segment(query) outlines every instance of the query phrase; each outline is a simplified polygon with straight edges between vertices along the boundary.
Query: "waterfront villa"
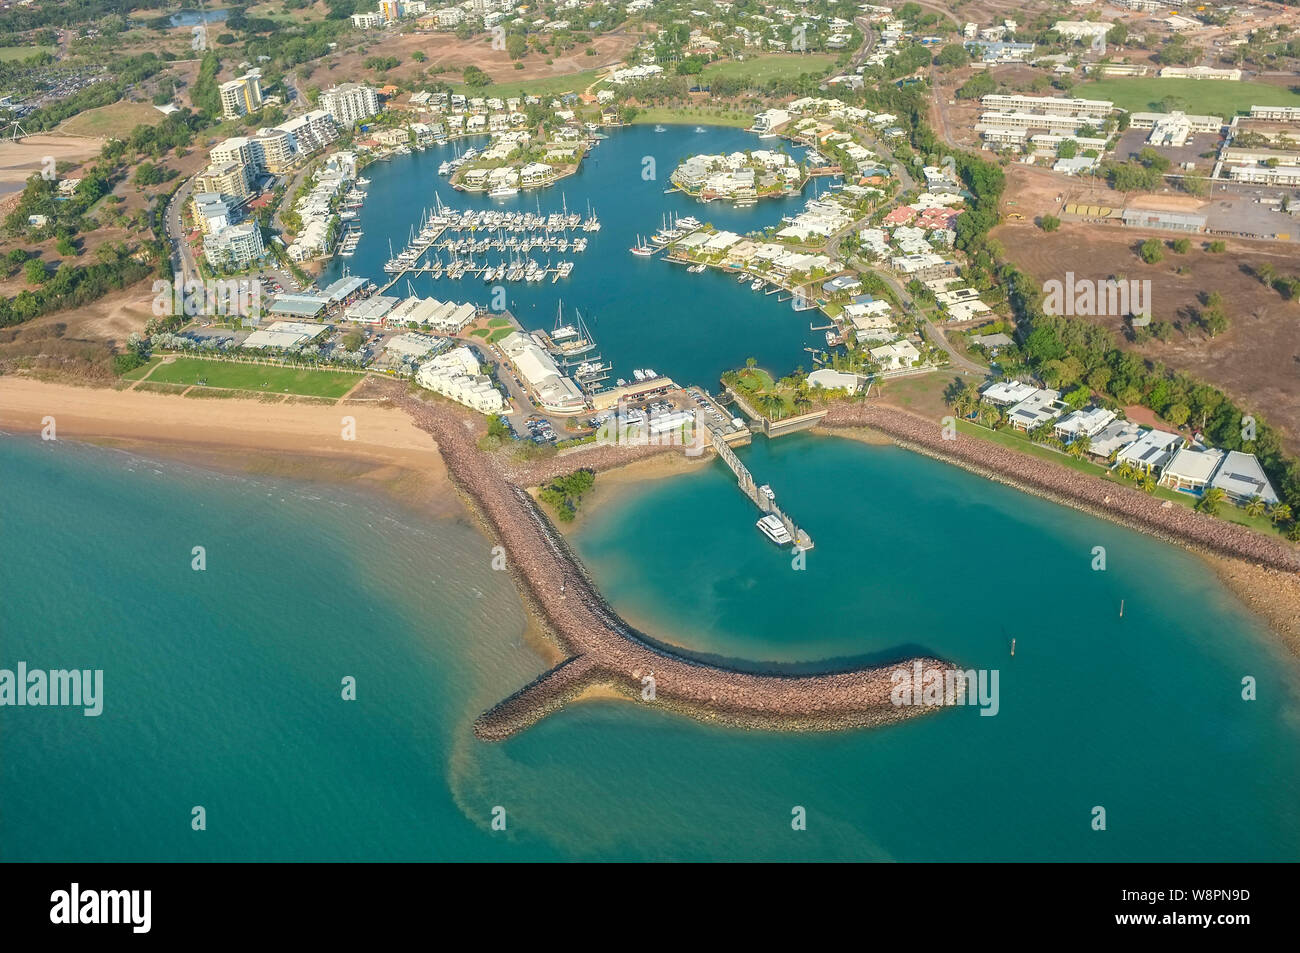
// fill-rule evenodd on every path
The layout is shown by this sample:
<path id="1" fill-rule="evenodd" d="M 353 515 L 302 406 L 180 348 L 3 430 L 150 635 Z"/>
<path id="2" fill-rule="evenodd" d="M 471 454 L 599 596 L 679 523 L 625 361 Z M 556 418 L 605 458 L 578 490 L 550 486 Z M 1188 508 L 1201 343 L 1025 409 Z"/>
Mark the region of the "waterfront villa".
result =
<path id="1" fill-rule="evenodd" d="M 1013 428 L 1027 432 L 1036 428 L 1057 417 L 1064 411 L 1065 407 L 1060 401 L 1060 392 L 1052 389 L 1036 389 L 1033 393 L 1013 406 L 1008 412 L 1008 418 Z"/>
<path id="2" fill-rule="evenodd" d="M 1181 446 L 1183 440 L 1179 435 L 1156 430 L 1143 432 L 1141 438 L 1119 451 L 1116 460 L 1117 464 L 1126 462 L 1139 471 L 1149 473 L 1158 468 L 1162 467 L 1171 460 L 1177 448 Z"/>
<path id="3" fill-rule="evenodd" d="M 1081 435 L 1086 435 L 1090 440 L 1116 419 L 1116 412 L 1099 407 L 1092 407 L 1085 410 L 1076 410 L 1057 421 L 1054 427 L 1055 434 L 1064 440 L 1072 440 Z"/>
<path id="4" fill-rule="evenodd" d="M 1036 392 L 1037 388 L 1033 385 L 1013 380 L 997 382 L 989 385 L 981 393 L 984 400 L 996 406 L 1011 406 L 1024 400 Z"/>
<path id="5" fill-rule="evenodd" d="M 1279 502 L 1279 498 L 1255 455 L 1236 451 L 1229 451 L 1208 485 L 1222 489 L 1226 497 L 1234 503 L 1242 504 L 1257 496 L 1266 504 L 1271 506 Z"/>
<path id="6" fill-rule="evenodd" d="M 1200 494 L 1204 490 L 1225 456 L 1222 450 L 1193 446 L 1180 448 L 1163 470 L 1160 480 L 1160 485 L 1172 489 Z"/>

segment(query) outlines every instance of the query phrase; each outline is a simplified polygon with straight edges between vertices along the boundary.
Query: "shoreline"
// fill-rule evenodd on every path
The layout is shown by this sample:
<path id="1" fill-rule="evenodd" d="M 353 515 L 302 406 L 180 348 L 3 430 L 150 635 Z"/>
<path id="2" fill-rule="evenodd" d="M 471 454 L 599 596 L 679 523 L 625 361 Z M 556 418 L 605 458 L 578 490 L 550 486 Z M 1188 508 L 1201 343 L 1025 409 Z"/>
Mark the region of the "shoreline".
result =
<path id="1" fill-rule="evenodd" d="M 381 382 L 386 399 L 337 404 L 268 404 L 254 399 L 188 400 L 171 395 L 63 384 L 10 376 L 0 378 L 0 429 L 36 436 L 46 415 L 56 417 L 59 437 L 157 456 L 228 473 L 276 477 L 376 491 L 405 508 L 433 517 L 467 520 L 494 541 L 502 537 L 478 503 L 451 476 L 439 442 L 402 407 L 405 400 L 460 420 L 473 452 L 484 458 L 500 483 L 532 488 L 579 468 L 589 467 L 603 476 L 570 525 L 544 520 L 563 544 L 594 515 L 646 482 L 698 472 L 711 455 L 689 460 L 673 447 L 601 447 L 586 445 L 542 460 L 522 461 L 478 451 L 471 416 L 450 404 L 418 401 Z M 1105 482 L 969 437 L 942 442 L 936 425 L 910 411 L 886 405 L 834 405 L 813 433 L 876 445 L 893 444 L 1174 544 L 1199 555 L 1246 608 L 1281 636 L 1290 654 L 1300 657 L 1300 552 L 1238 526 L 1180 508 L 1171 510 L 1137 490 Z M 564 661 L 564 638 L 524 582 L 515 585 L 529 619 L 529 644 L 549 666 Z M 345 414 L 357 420 L 357 440 L 342 442 L 337 426 Z M 590 695 L 592 685 L 626 698 L 628 687 L 595 680 L 573 696 Z M 654 647 L 686 654 L 670 644 L 659 644 L 619 618 L 619 623 Z M 618 618 L 589 583 L 603 613 Z M 1185 534 L 1188 523 L 1198 524 L 1200 539 Z M 1260 560 L 1259 545 L 1269 550 L 1270 559 Z"/>
<path id="2" fill-rule="evenodd" d="M 956 440 L 943 440 L 937 423 L 907 410 L 883 404 L 870 405 L 834 403 L 818 430 L 827 435 L 873 443 L 891 443 L 1019 490 L 1118 524 L 1194 553 L 1208 563 L 1222 583 L 1253 613 L 1263 619 L 1295 656 L 1300 657 L 1300 550 L 1235 524 L 1156 500 L 1135 488 L 1109 483 L 961 433 Z"/>

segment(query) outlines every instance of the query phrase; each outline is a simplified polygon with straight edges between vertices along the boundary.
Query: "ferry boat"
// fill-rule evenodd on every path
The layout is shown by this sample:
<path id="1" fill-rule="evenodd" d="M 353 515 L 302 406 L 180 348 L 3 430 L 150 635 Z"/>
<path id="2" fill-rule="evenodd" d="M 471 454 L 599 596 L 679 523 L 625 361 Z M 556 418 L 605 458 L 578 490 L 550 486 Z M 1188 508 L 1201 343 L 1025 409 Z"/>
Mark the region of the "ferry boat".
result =
<path id="1" fill-rule="evenodd" d="M 769 514 L 759 519 L 756 523 L 757 528 L 768 538 L 779 546 L 783 546 L 792 543 L 793 539 L 789 532 L 776 514 Z"/>

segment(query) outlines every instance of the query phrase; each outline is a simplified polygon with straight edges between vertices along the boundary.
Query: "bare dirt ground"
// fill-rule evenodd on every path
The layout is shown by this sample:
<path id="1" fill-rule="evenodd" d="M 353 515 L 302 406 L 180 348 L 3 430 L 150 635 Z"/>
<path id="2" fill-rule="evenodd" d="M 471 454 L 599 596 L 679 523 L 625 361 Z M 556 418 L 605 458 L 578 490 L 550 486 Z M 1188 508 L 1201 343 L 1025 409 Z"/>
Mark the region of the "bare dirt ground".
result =
<path id="1" fill-rule="evenodd" d="M 1226 252 L 1215 254 L 1204 251 L 1205 237 L 1193 236 L 1193 250 L 1182 256 L 1167 250 L 1163 262 L 1145 265 L 1136 254 L 1137 244 L 1153 236 L 1169 242 L 1176 234 L 1066 222 L 1057 233 L 1046 233 L 1027 222 L 1002 224 L 992 232 L 1013 262 L 1041 282 L 1053 279 L 1062 280 L 1068 270 L 1078 279 L 1102 280 L 1111 277 L 1151 281 L 1153 320 L 1168 320 L 1180 326 L 1168 343 L 1152 340 L 1140 346 L 1125 340 L 1123 316 L 1080 317 L 1114 332 L 1122 346 L 1222 388 L 1247 411 L 1261 415 L 1283 432 L 1290 451 L 1300 452 L 1300 301 L 1288 301 L 1253 277 L 1252 268 L 1270 263 L 1281 276 L 1300 273 L 1293 249 L 1277 243 L 1228 241 Z M 1228 331 L 1210 340 L 1194 323 L 1193 316 L 1202 306 L 1201 295 L 1217 290 L 1232 324 Z"/>
<path id="2" fill-rule="evenodd" d="M 311 82 L 318 85 L 321 73 L 328 75 L 332 81 L 342 82 L 341 77 L 359 80 L 372 74 L 361 65 L 370 56 L 395 56 L 402 64 L 384 74 L 391 80 L 409 80 L 425 73 L 429 68 L 440 66 L 459 74 L 466 66 L 474 65 L 486 72 L 496 84 L 549 78 L 572 74 L 619 62 L 636 44 L 638 37 L 632 34 L 616 33 L 593 37 L 590 45 L 598 51 L 596 56 L 585 56 L 586 45 L 578 45 L 561 53 L 552 52 L 550 65 L 543 55 L 531 51 L 522 61 L 524 68 L 518 71 L 505 51 L 491 49 L 492 35 L 482 35 L 464 41 L 448 33 L 420 33 L 387 38 L 382 43 L 351 51 L 329 60 L 327 69 L 313 75 Z M 428 57 L 425 63 L 414 62 L 411 55 L 418 50 Z"/>
<path id="3" fill-rule="evenodd" d="M 70 162 L 80 163 L 97 155 L 102 147 L 102 139 L 51 134 L 29 136 L 19 141 L 0 142 L 0 193 L 21 189 L 23 183 L 32 175 L 40 172 L 47 157 L 53 157 L 57 163 Z"/>

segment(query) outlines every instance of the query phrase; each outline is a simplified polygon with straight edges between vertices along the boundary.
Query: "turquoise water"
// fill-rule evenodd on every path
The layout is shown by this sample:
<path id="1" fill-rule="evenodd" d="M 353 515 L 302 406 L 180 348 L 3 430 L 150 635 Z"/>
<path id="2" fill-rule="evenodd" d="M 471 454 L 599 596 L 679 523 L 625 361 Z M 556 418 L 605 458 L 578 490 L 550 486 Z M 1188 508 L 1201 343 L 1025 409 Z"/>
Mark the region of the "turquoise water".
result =
<path id="1" fill-rule="evenodd" d="M 1001 711 L 995 718 L 960 709 L 879 731 L 789 736 L 712 727 L 626 703 L 594 703 L 568 709 L 501 745 L 475 741 L 469 726 L 481 711 L 535 676 L 544 667 L 523 639 L 525 620 L 508 578 L 490 571 L 488 545 L 474 528 L 333 487 L 225 476 L 103 449 L 14 438 L 0 439 L 0 666 L 103 668 L 106 706 L 98 719 L 68 709 L 0 708 L 0 860 L 864 858 L 868 859 L 1295 859 L 1300 850 L 1295 792 L 1300 776 L 1300 708 L 1296 667 L 1193 556 L 899 450 L 801 436 L 741 451 L 817 539 L 802 573 L 753 529 L 754 515 L 719 464 L 639 490 L 593 513 L 577 544 L 617 606 L 659 635 L 699 650 L 755 660 L 890 656 L 920 648 L 1001 672 Z M 1258 678 L 1259 702 L 1239 701 L 1241 676 Z M 1107 807 L 1109 830 L 1089 830 L 1092 806 Z M 1093 545 L 1107 546 L 1107 572 L 1089 570 Z M 790 830 L 792 806 L 808 809 L 808 831 Z M 342 676 L 357 678 L 358 701 L 340 699 Z M 208 830 L 190 830 L 192 806 L 207 808 Z M 489 829 L 493 806 L 506 808 L 507 831 Z M 190 569 L 193 546 L 206 546 L 207 570 Z"/>
<path id="2" fill-rule="evenodd" d="M 825 346 L 820 332 L 809 332 L 809 313 L 795 313 L 776 293 L 768 297 L 717 272 L 691 274 L 683 267 L 628 254 L 638 235 L 649 237 L 667 214 L 687 215 L 742 234 L 772 225 L 804 208 L 804 196 L 767 200 L 742 210 L 723 203 L 702 204 L 681 194 L 665 195 L 669 176 L 680 160 L 692 154 L 775 147 L 779 144 L 733 128 L 669 126 L 660 134 L 647 125 L 616 129 L 594 149 L 577 174 L 551 187 L 504 200 L 454 190 L 437 172 L 440 163 L 471 144 L 481 148 L 487 138 L 466 140 L 372 164 L 363 174 L 372 181 L 359 219 L 364 235 L 352 259 L 334 258 L 321 277 L 322 285 L 347 270 L 385 285 L 390 277 L 381 270 L 392 248 L 401 249 L 436 195 L 454 208 L 560 211 L 562 205 L 585 214 L 588 201 L 602 222 L 601 232 L 579 233 L 590 240 L 584 253 L 548 254 L 576 262 L 571 277 L 555 283 L 506 282 L 509 308 L 527 329 L 552 328 L 560 301 L 571 318 L 574 306 L 587 318 L 605 360 L 614 362 L 614 376 L 632 380 L 632 369 L 650 367 L 684 384 L 696 383 L 716 390 L 719 375 L 753 355 L 763 366 L 785 372 L 801 364 L 811 370 L 805 345 Z M 473 276 L 457 280 L 420 275 L 410 279 L 411 292 L 489 306 L 492 286 Z M 654 179 L 643 178 L 646 158 L 654 159 Z M 476 257 L 496 263 L 503 253 L 489 252 Z M 407 278 L 388 293 L 408 294 Z M 534 252 L 534 257 L 544 264 L 548 253 Z M 785 145 L 799 158 L 805 150 Z M 808 185 L 805 196 L 822 186 Z"/>

